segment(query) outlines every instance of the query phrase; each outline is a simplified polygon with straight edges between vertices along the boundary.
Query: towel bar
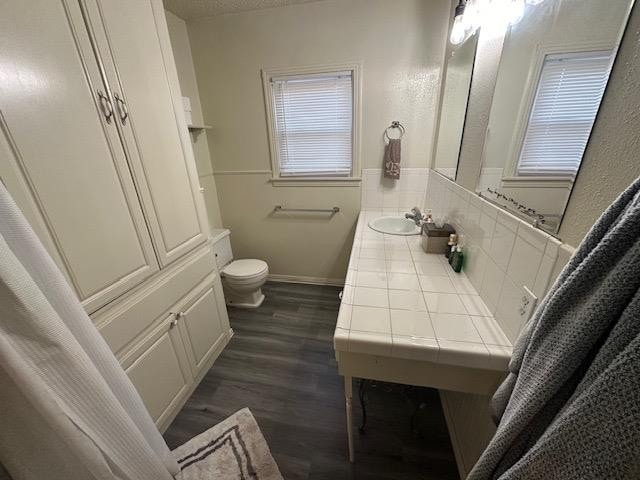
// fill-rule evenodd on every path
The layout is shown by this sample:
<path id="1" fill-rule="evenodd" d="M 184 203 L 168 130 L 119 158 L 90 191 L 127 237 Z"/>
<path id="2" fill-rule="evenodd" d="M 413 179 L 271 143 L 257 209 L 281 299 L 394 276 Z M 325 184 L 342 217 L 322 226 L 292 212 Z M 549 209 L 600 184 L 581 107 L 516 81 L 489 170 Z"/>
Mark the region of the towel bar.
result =
<path id="1" fill-rule="evenodd" d="M 286 208 L 281 205 L 276 205 L 274 209 L 275 212 L 281 211 L 304 212 L 319 212 L 330 213 L 334 214 L 340 211 L 339 207 L 335 206 L 330 209 L 318 209 L 296 208 Z"/>

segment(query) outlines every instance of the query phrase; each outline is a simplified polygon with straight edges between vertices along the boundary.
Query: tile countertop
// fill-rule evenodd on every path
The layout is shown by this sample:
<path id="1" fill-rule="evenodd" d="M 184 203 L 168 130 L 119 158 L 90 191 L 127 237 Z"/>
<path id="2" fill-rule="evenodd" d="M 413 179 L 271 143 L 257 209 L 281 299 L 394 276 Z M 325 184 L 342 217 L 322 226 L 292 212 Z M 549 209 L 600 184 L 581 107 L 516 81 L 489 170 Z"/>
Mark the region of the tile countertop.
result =
<path id="1" fill-rule="evenodd" d="M 420 235 L 402 236 L 381 234 L 368 227 L 369 220 L 380 216 L 399 212 L 362 211 L 359 216 L 334 337 L 334 347 L 337 353 L 341 351 L 432 362 L 472 368 L 506 371 L 512 349 L 511 344 L 464 273 L 455 273 L 443 255 L 427 254 L 422 249 Z"/>

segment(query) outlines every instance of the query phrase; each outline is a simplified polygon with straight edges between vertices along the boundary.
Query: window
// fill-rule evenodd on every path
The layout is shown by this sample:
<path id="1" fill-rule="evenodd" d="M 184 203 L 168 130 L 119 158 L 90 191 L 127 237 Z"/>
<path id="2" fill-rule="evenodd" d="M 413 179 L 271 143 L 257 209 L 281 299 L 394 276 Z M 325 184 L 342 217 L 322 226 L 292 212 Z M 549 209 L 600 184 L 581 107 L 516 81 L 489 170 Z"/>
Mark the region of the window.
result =
<path id="1" fill-rule="evenodd" d="M 578 171 L 605 88 L 613 59 L 613 50 L 576 53 L 550 54 L 545 56 L 516 169 L 516 176 L 537 176 L 574 177 Z"/>
<path id="2" fill-rule="evenodd" d="M 356 163 L 355 159 L 356 153 L 356 97 L 357 67 L 332 71 L 305 71 L 301 73 L 283 73 L 265 72 L 264 79 L 267 99 L 274 180 L 340 180 L 353 179 Z"/>

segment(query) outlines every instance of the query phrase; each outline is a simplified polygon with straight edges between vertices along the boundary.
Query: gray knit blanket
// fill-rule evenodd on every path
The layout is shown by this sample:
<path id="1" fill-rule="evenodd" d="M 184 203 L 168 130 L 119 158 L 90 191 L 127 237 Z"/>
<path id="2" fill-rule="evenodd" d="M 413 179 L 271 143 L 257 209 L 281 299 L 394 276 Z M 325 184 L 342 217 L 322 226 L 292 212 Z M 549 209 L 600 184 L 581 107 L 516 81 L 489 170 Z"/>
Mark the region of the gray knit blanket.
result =
<path id="1" fill-rule="evenodd" d="M 606 210 L 587 235 L 525 328 L 515 346 L 507 377 L 494 396 L 492 403 L 494 418 L 499 422 L 496 434 L 468 477 L 472 480 L 497 479 L 503 480 L 564 479 L 640 479 L 640 177 Z"/>

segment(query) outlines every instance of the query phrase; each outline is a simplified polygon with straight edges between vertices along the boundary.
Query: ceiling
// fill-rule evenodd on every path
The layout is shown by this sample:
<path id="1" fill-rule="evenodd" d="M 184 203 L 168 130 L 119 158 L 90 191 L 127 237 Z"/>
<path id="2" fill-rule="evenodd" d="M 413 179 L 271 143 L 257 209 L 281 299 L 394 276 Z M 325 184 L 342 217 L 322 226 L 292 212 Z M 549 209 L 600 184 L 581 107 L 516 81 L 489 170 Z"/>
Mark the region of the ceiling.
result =
<path id="1" fill-rule="evenodd" d="M 164 0 L 164 6 L 168 10 L 185 20 L 203 17 L 243 11 L 253 10 L 319 1 L 321 0 Z"/>

